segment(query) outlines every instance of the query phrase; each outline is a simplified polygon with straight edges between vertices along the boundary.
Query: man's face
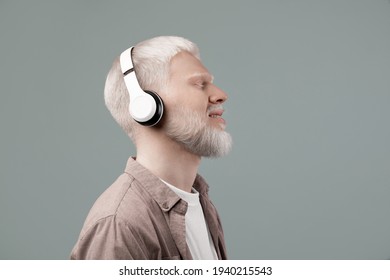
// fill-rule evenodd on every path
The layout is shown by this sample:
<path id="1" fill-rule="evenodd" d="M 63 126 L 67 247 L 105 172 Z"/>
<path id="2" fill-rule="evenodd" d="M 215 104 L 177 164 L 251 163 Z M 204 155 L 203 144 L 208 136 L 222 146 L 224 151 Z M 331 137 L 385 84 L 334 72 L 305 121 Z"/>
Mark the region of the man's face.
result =
<path id="1" fill-rule="evenodd" d="M 164 127 L 169 137 L 180 143 L 188 150 L 196 155 L 210 157 L 216 157 L 224 155 L 229 152 L 231 145 L 231 137 L 225 130 L 226 123 L 222 117 L 223 111 L 222 104 L 227 100 L 227 96 L 223 91 L 213 84 L 213 77 L 198 59 L 192 55 L 186 52 L 181 52 L 174 57 L 171 61 L 170 68 L 170 78 L 168 82 L 166 94 L 163 99 L 166 106 L 166 121 Z"/>

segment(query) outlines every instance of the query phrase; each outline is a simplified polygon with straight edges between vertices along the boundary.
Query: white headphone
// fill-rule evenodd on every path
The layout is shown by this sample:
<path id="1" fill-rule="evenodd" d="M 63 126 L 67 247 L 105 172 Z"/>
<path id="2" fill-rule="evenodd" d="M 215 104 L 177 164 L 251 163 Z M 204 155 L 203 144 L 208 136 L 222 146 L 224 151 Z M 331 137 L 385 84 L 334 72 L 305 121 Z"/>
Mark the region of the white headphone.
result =
<path id="1" fill-rule="evenodd" d="M 129 107 L 129 112 L 133 119 L 142 125 L 147 126 L 153 126 L 157 124 L 161 119 L 163 115 L 164 109 L 164 105 L 162 100 L 158 94 L 152 91 L 146 90 L 142 90 L 138 82 L 134 68 L 132 60 L 132 53 L 133 47 L 131 47 L 120 54 L 120 63 L 122 72 L 124 76 L 124 80 L 126 85 L 130 100 Z"/>

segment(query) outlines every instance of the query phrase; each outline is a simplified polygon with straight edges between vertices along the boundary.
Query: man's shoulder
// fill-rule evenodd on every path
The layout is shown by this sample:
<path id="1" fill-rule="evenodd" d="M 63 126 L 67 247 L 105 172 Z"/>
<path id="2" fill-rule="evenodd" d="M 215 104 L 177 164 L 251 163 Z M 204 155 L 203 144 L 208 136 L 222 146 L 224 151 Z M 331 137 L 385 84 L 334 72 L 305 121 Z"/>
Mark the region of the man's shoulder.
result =
<path id="1" fill-rule="evenodd" d="M 143 185 L 130 174 L 124 173 L 117 178 L 115 182 L 102 193 L 95 202 L 90 211 L 85 222 L 84 228 L 87 228 L 95 224 L 108 219 L 113 218 L 124 223 L 135 224 L 134 221 L 138 221 L 150 213 L 150 208 L 155 208 L 153 200 L 148 193 L 142 186 Z"/>

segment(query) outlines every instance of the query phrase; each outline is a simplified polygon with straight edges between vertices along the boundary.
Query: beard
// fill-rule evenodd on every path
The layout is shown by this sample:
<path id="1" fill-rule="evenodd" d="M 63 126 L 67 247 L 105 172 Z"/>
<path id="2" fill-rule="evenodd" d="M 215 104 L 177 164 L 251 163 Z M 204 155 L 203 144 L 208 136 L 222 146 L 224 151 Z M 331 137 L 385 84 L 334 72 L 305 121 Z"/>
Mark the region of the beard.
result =
<path id="1" fill-rule="evenodd" d="M 165 126 L 166 134 L 173 140 L 180 144 L 188 151 L 202 157 L 220 157 L 229 153 L 232 145 L 232 139 L 229 133 L 223 130 L 225 125 L 221 124 L 221 128 L 214 127 L 213 125 L 208 122 L 208 114 L 204 115 L 178 106 L 167 119 Z M 211 106 L 208 111 L 221 108 L 221 105 Z"/>

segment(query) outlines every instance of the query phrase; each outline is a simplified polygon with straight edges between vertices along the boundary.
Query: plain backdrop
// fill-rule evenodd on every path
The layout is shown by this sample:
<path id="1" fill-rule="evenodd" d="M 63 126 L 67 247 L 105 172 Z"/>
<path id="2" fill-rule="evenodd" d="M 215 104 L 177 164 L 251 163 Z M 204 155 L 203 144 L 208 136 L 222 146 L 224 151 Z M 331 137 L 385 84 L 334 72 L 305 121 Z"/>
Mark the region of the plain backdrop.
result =
<path id="1" fill-rule="evenodd" d="M 238 1 L 216 0 L 115 1 L 1 0 L 0 9 L 0 259 L 67 259 L 93 202 L 123 171 L 128 157 L 135 154 L 133 145 L 115 122 L 104 105 L 103 92 L 105 77 L 115 57 L 128 47 L 142 40 L 159 35 L 179 35 L 196 42 L 200 48 L 202 61 L 215 77 L 215 83 L 229 94 L 225 115 L 234 141 L 234 149 L 228 157 L 203 161 L 200 172 L 211 185 L 211 198 L 221 214 L 230 259 L 390 259 L 390 3 L 386 0 L 268 0 Z"/>

